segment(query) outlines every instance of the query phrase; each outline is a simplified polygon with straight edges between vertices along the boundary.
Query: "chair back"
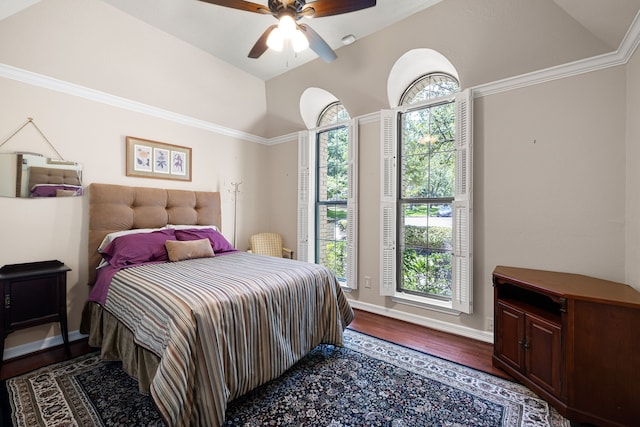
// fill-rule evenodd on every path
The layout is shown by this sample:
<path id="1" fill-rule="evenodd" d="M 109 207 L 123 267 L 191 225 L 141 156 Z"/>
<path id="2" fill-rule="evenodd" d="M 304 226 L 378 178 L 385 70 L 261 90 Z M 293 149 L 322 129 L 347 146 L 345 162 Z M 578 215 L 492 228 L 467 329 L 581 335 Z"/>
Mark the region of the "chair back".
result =
<path id="1" fill-rule="evenodd" d="M 277 233 L 266 232 L 256 234 L 250 237 L 250 247 L 251 249 L 252 253 L 277 257 L 282 257 L 283 249 L 282 237 Z"/>

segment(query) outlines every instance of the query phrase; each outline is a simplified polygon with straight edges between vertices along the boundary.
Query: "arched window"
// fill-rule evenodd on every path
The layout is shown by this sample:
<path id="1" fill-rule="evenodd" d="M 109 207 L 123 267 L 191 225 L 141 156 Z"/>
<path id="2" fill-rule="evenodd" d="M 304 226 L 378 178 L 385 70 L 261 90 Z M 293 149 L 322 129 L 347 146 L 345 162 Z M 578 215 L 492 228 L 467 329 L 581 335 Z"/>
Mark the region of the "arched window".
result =
<path id="1" fill-rule="evenodd" d="M 357 288 L 356 266 L 357 258 L 356 247 L 357 209 L 356 199 L 357 164 L 357 142 L 349 114 L 343 104 L 319 89 L 305 91 L 301 105 L 306 124 L 316 122 L 316 127 L 308 132 L 301 132 L 299 140 L 299 196 L 298 247 L 299 259 L 324 265 L 335 273 L 343 287 Z M 314 110 L 318 113 L 313 122 L 310 122 Z M 314 102 L 320 99 L 324 100 L 324 104 L 319 105 Z"/>
<path id="2" fill-rule="evenodd" d="M 433 73 L 422 76 L 414 81 L 405 91 L 402 95 L 399 104 L 404 106 L 414 104 L 444 96 L 451 95 L 459 90 L 459 85 L 457 79 L 447 74 L 441 73 Z"/>
<path id="3" fill-rule="evenodd" d="M 337 101 L 326 106 L 320 114 L 318 119 L 317 126 L 322 127 L 347 121 L 350 119 L 349 113 L 343 105 L 343 104 Z"/>
<path id="4" fill-rule="evenodd" d="M 346 281 L 347 275 L 347 231 L 348 221 L 347 214 L 348 192 L 348 160 L 349 114 L 340 102 L 331 103 L 323 110 L 318 119 L 318 129 L 316 133 L 316 179 L 315 222 L 316 227 L 315 244 L 315 262 L 324 265 L 333 271 L 340 280 Z"/>
<path id="5" fill-rule="evenodd" d="M 399 107 L 383 113 L 382 161 L 384 182 L 381 191 L 383 230 L 382 243 L 382 294 L 460 312 L 471 313 L 471 226 L 470 173 L 471 156 L 470 143 L 470 101 L 469 92 L 460 93 L 458 79 L 451 74 L 440 72 L 431 72 L 420 76 L 407 85 L 399 100 Z"/>

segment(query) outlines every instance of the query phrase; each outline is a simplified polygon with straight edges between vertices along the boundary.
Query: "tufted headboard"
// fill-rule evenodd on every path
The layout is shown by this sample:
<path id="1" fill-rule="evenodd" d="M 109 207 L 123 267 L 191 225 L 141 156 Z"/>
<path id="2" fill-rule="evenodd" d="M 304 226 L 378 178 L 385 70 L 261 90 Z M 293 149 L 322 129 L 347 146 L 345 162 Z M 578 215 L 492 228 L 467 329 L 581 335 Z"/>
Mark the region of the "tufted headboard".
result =
<path id="1" fill-rule="evenodd" d="M 206 192 L 127 186 L 95 183 L 88 186 L 89 199 L 89 222 L 88 251 L 89 285 L 93 284 L 95 280 L 95 270 L 102 258 L 96 250 L 106 235 L 111 232 L 141 228 L 158 228 L 170 224 L 207 225 L 216 225 L 221 231 L 221 208 L 219 192 Z"/>

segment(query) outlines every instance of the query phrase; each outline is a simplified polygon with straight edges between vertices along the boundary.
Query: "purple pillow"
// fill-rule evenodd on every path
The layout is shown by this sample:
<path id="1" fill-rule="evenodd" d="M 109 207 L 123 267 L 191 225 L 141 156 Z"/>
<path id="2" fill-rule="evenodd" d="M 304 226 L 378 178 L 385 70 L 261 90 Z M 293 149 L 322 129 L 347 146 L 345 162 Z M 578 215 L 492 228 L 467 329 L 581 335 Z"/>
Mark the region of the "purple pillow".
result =
<path id="1" fill-rule="evenodd" d="M 122 267 L 156 261 L 167 261 L 169 260 L 165 245 L 166 240 L 176 240 L 173 229 L 167 229 L 146 233 L 125 235 L 115 238 L 101 253 L 103 258 L 112 266 L 122 268 Z"/>
<path id="2" fill-rule="evenodd" d="M 211 228 L 205 229 L 199 228 L 197 229 L 181 229 L 175 230 L 175 237 L 179 240 L 185 241 L 190 240 L 197 240 L 207 238 L 211 243 L 214 253 L 219 253 L 231 251 L 235 251 L 236 250 L 226 239 L 221 233 Z"/>

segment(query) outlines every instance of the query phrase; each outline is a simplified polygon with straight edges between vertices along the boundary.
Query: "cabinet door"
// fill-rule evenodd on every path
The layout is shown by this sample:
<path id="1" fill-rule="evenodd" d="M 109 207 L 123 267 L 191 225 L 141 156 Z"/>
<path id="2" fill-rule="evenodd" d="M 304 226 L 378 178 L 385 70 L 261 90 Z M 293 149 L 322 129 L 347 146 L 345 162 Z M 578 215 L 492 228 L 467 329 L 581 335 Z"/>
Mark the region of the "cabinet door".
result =
<path id="1" fill-rule="evenodd" d="M 13 281 L 8 285 L 10 289 L 10 307 L 8 319 L 9 321 L 8 328 L 21 327 L 34 323 L 41 323 L 48 320 L 51 321 L 58 319 L 60 297 L 59 280 L 59 275 L 49 275 L 40 277 L 24 279 L 20 279 Z"/>
<path id="2" fill-rule="evenodd" d="M 526 336 L 526 368 L 525 375 L 542 387 L 557 396 L 561 396 L 561 377 L 560 375 L 562 366 L 561 349 L 561 329 L 559 325 L 548 321 L 544 319 L 528 313 L 525 320 Z"/>
<path id="3" fill-rule="evenodd" d="M 524 353 L 523 349 L 524 337 L 524 324 L 525 315 L 523 311 L 502 302 L 497 302 L 497 319 L 496 330 L 497 336 L 495 352 L 496 356 L 520 372 L 524 372 Z"/>

